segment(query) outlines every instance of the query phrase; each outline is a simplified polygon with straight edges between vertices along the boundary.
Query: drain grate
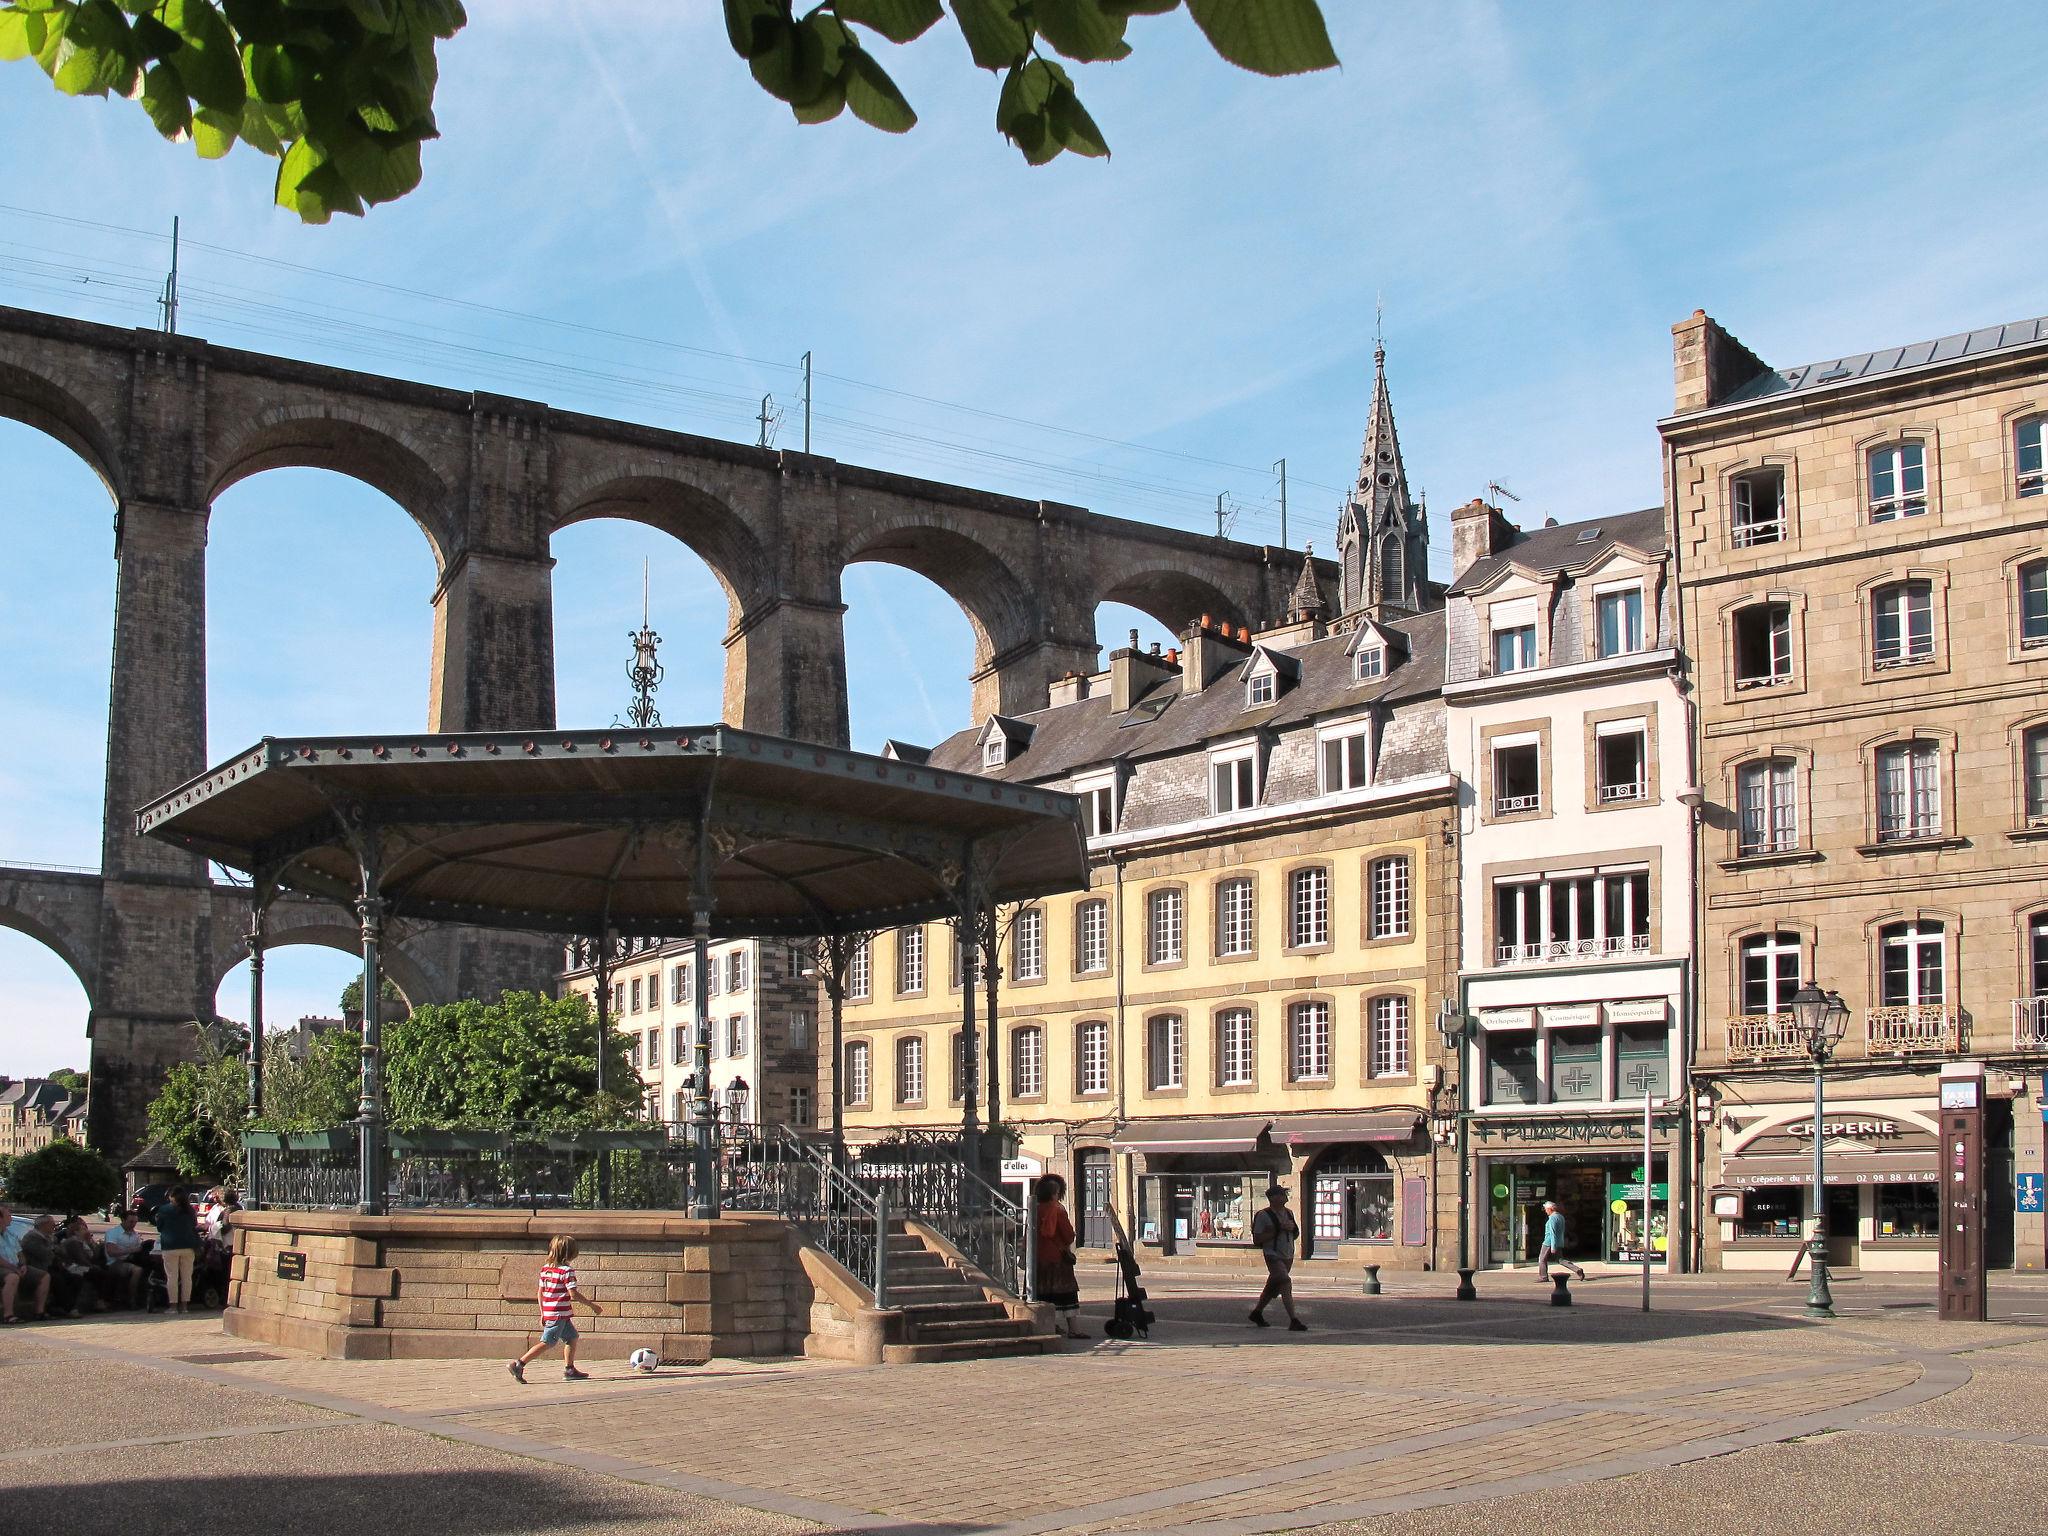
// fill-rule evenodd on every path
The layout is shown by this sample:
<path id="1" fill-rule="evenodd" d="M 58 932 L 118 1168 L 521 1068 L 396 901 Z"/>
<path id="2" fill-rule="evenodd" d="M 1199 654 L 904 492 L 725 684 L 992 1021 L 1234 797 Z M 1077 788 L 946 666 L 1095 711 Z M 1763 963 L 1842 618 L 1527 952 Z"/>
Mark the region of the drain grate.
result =
<path id="1" fill-rule="evenodd" d="M 285 1357 L 272 1353 L 260 1351 L 235 1351 L 227 1352 L 171 1356 L 170 1358 L 181 1363 L 210 1364 L 260 1362 L 281 1360 Z"/>

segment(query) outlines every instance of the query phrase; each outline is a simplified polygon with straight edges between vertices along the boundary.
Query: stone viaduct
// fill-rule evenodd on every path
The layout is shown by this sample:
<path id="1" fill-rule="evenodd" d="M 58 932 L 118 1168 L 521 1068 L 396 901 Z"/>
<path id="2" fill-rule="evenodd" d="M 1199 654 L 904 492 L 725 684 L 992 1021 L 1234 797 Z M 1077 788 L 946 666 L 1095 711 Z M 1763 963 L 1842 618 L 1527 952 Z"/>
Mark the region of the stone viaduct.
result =
<path id="1" fill-rule="evenodd" d="M 209 506 L 222 491 L 257 472 L 290 465 L 336 471 L 375 486 L 410 514 L 437 561 L 429 730 L 544 729 L 555 722 L 550 540 L 557 529 L 595 517 L 635 520 L 670 533 L 708 563 L 729 598 L 724 718 L 750 729 L 843 745 L 849 737 L 841 573 L 862 560 L 900 565 L 926 576 L 958 601 L 974 631 L 974 713 L 1042 708 L 1049 679 L 1098 667 L 1094 611 L 1105 600 L 1126 603 L 1177 629 L 1202 611 L 1244 624 L 1282 612 L 1300 556 L 846 464 L 561 411 L 530 401 L 442 388 L 213 346 L 199 338 L 103 326 L 0 307 L 0 413 L 64 441 L 99 475 L 114 501 L 117 571 L 101 870 L 96 876 L 0 867 L 0 923 L 33 935 L 67 961 L 87 990 L 91 1011 L 94 1139 L 110 1152 L 133 1146 L 147 1098 L 167 1065 L 190 1050 L 189 1021 L 211 1017 L 217 982 L 243 954 L 247 893 L 212 881 L 196 857 L 134 836 L 133 810 L 206 768 L 205 583 Z M 548 983 L 558 957 L 553 947 L 446 930 L 415 933 L 395 948 L 396 977 L 415 1003 Z M 314 903 L 284 902 L 272 912 L 273 941 L 355 946 L 354 917 Z M 279 623 L 290 605 L 287 587 L 276 608 L 236 622 Z"/>

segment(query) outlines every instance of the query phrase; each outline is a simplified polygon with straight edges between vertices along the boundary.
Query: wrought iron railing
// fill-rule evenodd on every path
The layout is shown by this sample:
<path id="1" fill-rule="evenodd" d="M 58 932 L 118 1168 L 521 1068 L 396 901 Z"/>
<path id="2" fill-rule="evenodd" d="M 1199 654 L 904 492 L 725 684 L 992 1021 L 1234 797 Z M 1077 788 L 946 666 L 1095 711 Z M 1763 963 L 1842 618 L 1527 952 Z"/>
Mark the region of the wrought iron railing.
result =
<path id="1" fill-rule="evenodd" d="M 1504 942 L 1496 946 L 1496 963 L 1504 964 L 1560 960 L 1607 958 L 1614 955 L 1648 953 L 1651 947 L 1647 933 L 1596 938 L 1556 939 L 1523 944 Z"/>
<path id="2" fill-rule="evenodd" d="M 1790 1012 L 1738 1016 L 1727 1021 L 1725 1054 L 1730 1063 L 1750 1063 L 1781 1060 L 1805 1060 L 1810 1057 L 1806 1037 L 1797 1027 Z"/>
<path id="3" fill-rule="evenodd" d="M 1960 1051 L 1962 1030 L 1959 1010 L 1942 1005 L 1922 1004 L 1873 1008 L 1866 1011 L 1866 1049 L 1870 1055 L 1904 1055 L 1910 1053 Z"/>
<path id="4" fill-rule="evenodd" d="M 993 1280 L 1021 1298 L 1029 1294 L 1032 1264 L 1032 1213 L 966 1165 L 958 1131 L 905 1128 L 891 1133 L 888 1139 L 861 1148 L 847 1166 L 847 1173 L 857 1185 L 883 1198 L 891 1215 L 918 1218 L 934 1228 Z M 997 1132 L 983 1141 L 984 1153 L 1000 1155 L 1005 1133 Z"/>
<path id="5" fill-rule="evenodd" d="M 313 1210 L 354 1208 L 360 1196 L 360 1169 L 358 1145 L 353 1131 L 272 1137 L 277 1146 L 246 1145 L 249 1190 L 259 1191 L 263 1205 L 286 1209 Z"/>
<path id="6" fill-rule="evenodd" d="M 2016 1049 L 2031 1052 L 2048 1051 L 2048 996 L 2013 1000 L 2013 1042 Z"/>
<path id="7" fill-rule="evenodd" d="M 836 1164 L 829 1148 L 801 1140 L 785 1127 L 765 1128 L 753 1166 L 764 1175 L 758 1187 L 770 1202 L 760 1206 L 786 1218 L 872 1292 L 877 1307 L 887 1306 L 887 1234 L 891 1220 L 886 1194 L 861 1187 Z"/>

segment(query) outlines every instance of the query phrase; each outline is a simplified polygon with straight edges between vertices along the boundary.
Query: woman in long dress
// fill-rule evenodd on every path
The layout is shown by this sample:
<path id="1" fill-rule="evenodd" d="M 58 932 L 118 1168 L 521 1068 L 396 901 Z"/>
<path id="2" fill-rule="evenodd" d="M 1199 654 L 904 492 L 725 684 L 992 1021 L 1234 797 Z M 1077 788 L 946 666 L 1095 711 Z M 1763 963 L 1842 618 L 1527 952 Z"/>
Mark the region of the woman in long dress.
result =
<path id="1" fill-rule="evenodd" d="M 1046 1174 L 1037 1183 L 1035 1288 L 1037 1300 L 1053 1305 L 1062 1318 L 1068 1338 L 1084 1338 L 1089 1336 L 1074 1323 L 1079 1299 L 1074 1249 L 1076 1233 L 1063 1203 L 1066 1187 L 1064 1179 L 1055 1174 Z"/>

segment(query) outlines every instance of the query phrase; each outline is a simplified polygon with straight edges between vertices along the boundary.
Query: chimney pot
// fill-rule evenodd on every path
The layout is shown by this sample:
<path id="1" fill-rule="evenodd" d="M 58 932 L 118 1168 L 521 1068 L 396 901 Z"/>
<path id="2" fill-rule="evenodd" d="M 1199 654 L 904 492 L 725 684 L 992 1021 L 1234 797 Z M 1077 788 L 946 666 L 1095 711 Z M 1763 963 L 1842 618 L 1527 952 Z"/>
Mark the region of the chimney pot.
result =
<path id="1" fill-rule="evenodd" d="M 1133 628 L 1128 631 L 1128 637 L 1129 647 L 1134 650 L 1138 648 L 1139 644 L 1139 633 L 1137 629 Z"/>
<path id="2" fill-rule="evenodd" d="M 1212 623 L 1212 616 L 1207 613 L 1202 613 L 1200 620 L 1200 625 L 1205 630 L 1211 627 Z"/>

